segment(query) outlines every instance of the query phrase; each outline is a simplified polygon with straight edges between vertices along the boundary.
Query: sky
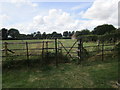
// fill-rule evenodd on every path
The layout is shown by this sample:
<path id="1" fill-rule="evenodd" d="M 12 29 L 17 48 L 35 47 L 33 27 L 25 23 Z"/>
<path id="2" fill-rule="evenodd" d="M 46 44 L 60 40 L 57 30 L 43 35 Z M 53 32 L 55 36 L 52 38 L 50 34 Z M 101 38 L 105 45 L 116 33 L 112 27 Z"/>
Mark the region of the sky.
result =
<path id="1" fill-rule="evenodd" d="M 0 28 L 5 28 L 9 29 L 11 28 L 15 28 L 19 30 L 21 34 L 28 34 L 39 31 L 42 33 L 44 32 L 49 33 L 55 31 L 59 33 L 61 33 L 65 31 L 79 31 L 85 29 L 93 30 L 96 26 L 104 24 L 111 24 L 118 28 L 118 0 L 88 0 L 85 2 L 86 1 L 68 2 L 52 2 L 54 1 L 44 2 L 34 1 L 34 2 L 27 0 L 28 1 L 22 0 L 11 0 L 4 2 L 5 1 L 0 2 Z"/>

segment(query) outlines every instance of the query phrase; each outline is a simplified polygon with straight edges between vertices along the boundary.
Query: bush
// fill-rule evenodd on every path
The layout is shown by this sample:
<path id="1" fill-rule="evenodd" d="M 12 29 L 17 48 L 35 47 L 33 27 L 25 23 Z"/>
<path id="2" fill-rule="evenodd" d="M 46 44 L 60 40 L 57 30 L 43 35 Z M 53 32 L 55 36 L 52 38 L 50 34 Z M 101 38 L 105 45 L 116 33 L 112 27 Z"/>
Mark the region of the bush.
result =
<path id="1" fill-rule="evenodd" d="M 115 47 L 115 52 L 116 50 L 119 57 L 120 55 L 120 41 Z"/>

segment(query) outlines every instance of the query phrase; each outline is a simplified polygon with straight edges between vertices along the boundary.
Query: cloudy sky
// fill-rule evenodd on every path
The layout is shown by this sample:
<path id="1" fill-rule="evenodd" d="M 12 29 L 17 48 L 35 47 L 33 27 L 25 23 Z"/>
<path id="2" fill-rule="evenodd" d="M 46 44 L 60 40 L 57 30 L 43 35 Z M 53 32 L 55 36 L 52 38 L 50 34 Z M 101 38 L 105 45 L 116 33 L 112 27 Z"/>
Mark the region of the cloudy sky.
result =
<path id="1" fill-rule="evenodd" d="M 10 29 L 8 28 L 17 28 L 20 32 L 25 34 L 32 33 L 38 31 L 42 32 L 41 33 L 45 32 L 50 33 L 54 31 L 60 32 L 61 33 L 64 31 L 69 31 L 87 29 L 93 30 L 97 25 L 106 24 L 112 24 L 116 27 L 118 27 L 118 0 L 89 0 L 85 2 L 81 1 L 77 2 L 38 2 L 31 2 L 23 0 L 9 0 L 9 2 L 0 2 L 0 28 L 4 28 L 3 27 Z"/>

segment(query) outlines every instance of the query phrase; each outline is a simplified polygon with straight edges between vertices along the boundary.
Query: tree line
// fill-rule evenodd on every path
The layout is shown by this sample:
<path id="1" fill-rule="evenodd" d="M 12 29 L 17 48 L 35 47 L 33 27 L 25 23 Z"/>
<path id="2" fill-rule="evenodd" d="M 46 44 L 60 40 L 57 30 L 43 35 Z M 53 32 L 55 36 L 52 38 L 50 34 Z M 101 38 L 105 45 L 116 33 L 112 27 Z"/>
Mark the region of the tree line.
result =
<path id="1" fill-rule="evenodd" d="M 57 38 L 61 39 L 59 38 L 68 39 L 74 34 L 74 31 L 70 32 L 72 31 L 67 31 L 63 32 L 63 34 L 55 32 L 55 31 L 51 33 L 47 34 L 45 33 L 47 32 L 43 32 L 42 35 L 40 31 L 39 31 L 29 34 L 20 34 L 19 30 L 14 28 L 9 29 L 9 30 L 5 28 L 2 28 L 0 31 L 1 39 L 4 40 L 13 39 L 11 40 L 16 40 L 31 39 L 52 39 Z"/>
<path id="2" fill-rule="evenodd" d="M 95 42 L 99 40 L 101 42 L 105 41 L 106 42 L 114 42 L 114 43 L 118 41 L 120 41 L 120 28 L 118 28 L 118 29 L 114 27 L 114 26 L 110 24 L 111 25 L 107 24 L 102 24 L 104 25 L 98 25 L 98 26 L 94 28 L 95 29 L 90 32 L 89 30 L 76 31 L 75 36 L 75 37 L 79 38 L 83 37 L 83 40 L 87 42 L 88 41 L 94 41 Z"/>
<path id="3" fill-rule="evenodd" d="M 103 24 L 103 25 L 96 26 L 92 31 L 87 29 L 80 30 L 74 31 L 65 31 L 62 33 L 58 33 L 54 31 L 54 32 L 47 34 L 46 33 L 46 32 L 41 33 L 40 31 L 35 32 L 30 34 L 21 34 L 18 29 L 12 28 L 8 30 L 9 29 L 3 28 L 0 30 L 1 39 L 6 40 L 10 39 L 14 40 L 18 40 L 31 39 L 52 39 L 56 38 L 60 39 L 64 39 L 77 38 L 84 37 L 84 40 L 87 41 L 97 41 L 98 39 L 102 39 L 104 36 L 104 40 L 105 38 L 108 39 L 105 37 L 110 37 L 108 38 L 112 40 L 117 38 L 116 37 L 118 38 L 120 35 L 120 30 L 116 28 L 113 25 L 109 24 L 111 25 L 107 24 Z"/>

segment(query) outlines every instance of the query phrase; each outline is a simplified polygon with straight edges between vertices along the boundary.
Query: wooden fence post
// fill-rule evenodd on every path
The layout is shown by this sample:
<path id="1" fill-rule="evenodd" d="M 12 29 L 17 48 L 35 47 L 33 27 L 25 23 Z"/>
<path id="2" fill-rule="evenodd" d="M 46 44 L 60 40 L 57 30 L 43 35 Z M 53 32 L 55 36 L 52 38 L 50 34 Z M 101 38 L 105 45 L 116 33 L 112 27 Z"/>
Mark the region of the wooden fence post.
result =
<path id="1" fill-rule="evenodd" d="M 60 46 L 58 41 L 58 52 L 60 52 Z"/>
<path id="2" fill-rule="evenodd" d="M 82 40 L 81 38 L 78 42 L 78 55 L 79 59 L 78 64 L 80 64 L 82 60 Z"/>
<path id="3" fill-rule="evenodd" d="M 46 41 L 46 62 L 45 60 L 46 64 L 49 62 L 48 59 L 48 41 Z"/>
<path id="4" fill-rule="evenodd" d="M 46 51 L 48 54 L 48 41 L 46 41 Z"/>
<path id="5" fill-rule="evenodd" d="M 42 51 L 42 61 L 44 57 L 44 42 L 43 40 Z"/>
<path id="6" fill-rule="evenodd" d="M 102 62 L 104 59 L 104 40 L 102 43 Z"/>
<path id="7" fill-rule="evenodd" d="M 5 55 L 7 58 L 8 55 L 8 51 L 7 53 L 8 46 L 7 48 L 8 43 L 7 42 L 3 43 L 5 44 Z"/>
<path id="8" fill-rule="evenodd" d="M 59 58 L 61 58 L 62 61 L 63 57 L 62 53 L 63 55 L 62 50 L 62 46 L 59 41 L 58 43 L 59 47 L 58 45 L 59 51 L 60 55 L 61 54 Z"/>
<path id="9" fill-rule="evenodd" d="M 100 41 L 98 39 L 97 46 L 97 52 L 99 52 L 100 46 Z"/>
<path id="10" fill-rule="evenodd" d="M 27 54 L 26 52 L 27 56 L 27 61 L 29 67 L 29 55 L 28 46 L 28 42 L 26 42 L 26 50 Z"/>
<path id="11" fill-rule="evenodd" d="M 55 49 L 56 61 L 56 67 L 58 67 L 58 56 L 57 43 L 57 38 L 55 38 Z"/>

